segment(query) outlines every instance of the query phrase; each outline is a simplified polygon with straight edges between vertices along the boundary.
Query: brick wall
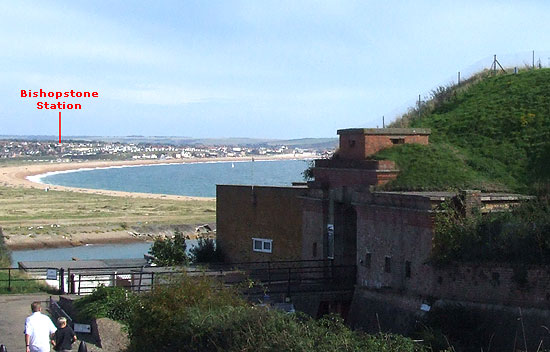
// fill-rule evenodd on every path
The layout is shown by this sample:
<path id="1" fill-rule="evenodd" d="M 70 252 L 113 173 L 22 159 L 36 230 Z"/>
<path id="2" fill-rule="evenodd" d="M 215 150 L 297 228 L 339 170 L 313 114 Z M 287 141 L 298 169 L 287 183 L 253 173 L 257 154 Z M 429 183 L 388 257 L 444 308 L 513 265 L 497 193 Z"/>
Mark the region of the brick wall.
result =
<path id="1" fill-rule="evenodd" d="M 534 266 L 522 268 L 515 268 L 510 265 L 500 263 L 496 264 L 461 264 L 434 271 L 431 294 L 436 297 L 444 299 L 461 300 L 479 303 L 499 304 L 550 309 L 550 267 Z"/>
<path id="2" fill-rule="evenodd" d="M 357 129 L 350 133 L 344 130 L 340 135 L 338 156 L 343 159 L 356 159 L 354 160 L 364 159 L 374 154 L 383 149 L 385 149 L 397 144 L 403 144 L 414 143 L 427 145 L 429 142 L 429 133 L 417 134 L 406 129 L 400 129 L 399 133 L 392 129 L 373 129 L 366 131 L 362 129 Z"/>
<path id="3" fill-rule="evenodd" d="M 302 249 L 301 258 L 305 260 L 317 260 L 326 259 L 326 242 L 325 238 L 326 228 L 326 212 L 328 208 L 325 200 L 314 198 L 305 198 L 303 201 L 303 212 L 302 235 Z"/>
<path id="4" fill-rule="evenodd" d="M 372 204 L 357 206 L 358 219 L 357 248 L 357 285 L 373 288 L 379 288 L 386 287 L 398 290 L 406 289 L 412 286 L 419 288 L 424 284 L 425 277 L 430 274 L 430 268 L 424 264 L 429 255 L 432 247 L 432 221 L 430 213 L 413 209 L 383 206 Z M 410 277 L 406 277 L 406 271 L 410 271 Z M 429 203 L 422 206 L 429 207 Z"/>
<path id="5" fill-rule="evenodd" d="M 237 186 L 229 185 L 217 185 L 216 215 L 217 219 L 217 244 L 226 256 L 226 261 L 231 262 L 293 260 L 300 259 L 302 244 L 302 206 L 300 196 L 305 193 L 306 188 L 291 187 Z M 254 252 L 252 238 L 273 239 L 272 253 Z"/>

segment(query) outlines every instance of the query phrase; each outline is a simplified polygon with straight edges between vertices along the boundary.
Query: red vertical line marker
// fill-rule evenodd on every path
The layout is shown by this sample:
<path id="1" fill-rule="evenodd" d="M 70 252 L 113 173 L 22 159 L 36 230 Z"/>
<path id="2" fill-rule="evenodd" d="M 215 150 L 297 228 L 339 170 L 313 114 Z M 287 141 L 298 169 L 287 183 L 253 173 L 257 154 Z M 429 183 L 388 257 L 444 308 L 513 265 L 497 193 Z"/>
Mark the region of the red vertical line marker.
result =
<path id="1" fill-rule="evenodd" d="M 61 143 L 61 112 L 59 112 L 59 143 Z"/>

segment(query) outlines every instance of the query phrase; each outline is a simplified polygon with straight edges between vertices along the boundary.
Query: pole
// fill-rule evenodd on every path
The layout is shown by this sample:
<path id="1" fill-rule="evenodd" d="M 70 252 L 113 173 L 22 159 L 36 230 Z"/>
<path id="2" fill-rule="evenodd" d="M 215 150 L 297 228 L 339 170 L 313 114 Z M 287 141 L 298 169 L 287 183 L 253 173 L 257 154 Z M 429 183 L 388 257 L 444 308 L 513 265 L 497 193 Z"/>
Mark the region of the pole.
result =
<path id="1" fill-rule="evenodd" d="M 61 268 L 59 270 L 59 276 L 60 274 L 59 281 L 59 290 L 60 294 L 64 294 L 65 293 L 64 286 L 64 270 L 65 269 Z"/>
<path id="2" fill-rule="evenodd" d="M 534 70 L 535 67 L 535 52 L 533 49 L 532 54 L 532 66 Z"/>
<path id="3" fill-rule="evenodd" d="M 385 118 L 383 114 L 382 118 L 383 122 L 382 120 L 383 124 L 383 128 L 385 128 Z"/>
<path id="4" fill-rule="evenodd" d="M 418 100 L 418 110 L 417 108 L 418 112 L 418 117 L 420 117 L 420 112 L 421 100 L 421 96 L 419 93 Z"/>
<path id="5" fill-rule="evenodd" d="M 11 268 L 8 268 L 8 291 L 11 291 Z"/>
<path id="6" fill-rule="evenodd" d="M 459 86 L 461 82 L 460 71 L 458 73 L 458 84 Z"/>

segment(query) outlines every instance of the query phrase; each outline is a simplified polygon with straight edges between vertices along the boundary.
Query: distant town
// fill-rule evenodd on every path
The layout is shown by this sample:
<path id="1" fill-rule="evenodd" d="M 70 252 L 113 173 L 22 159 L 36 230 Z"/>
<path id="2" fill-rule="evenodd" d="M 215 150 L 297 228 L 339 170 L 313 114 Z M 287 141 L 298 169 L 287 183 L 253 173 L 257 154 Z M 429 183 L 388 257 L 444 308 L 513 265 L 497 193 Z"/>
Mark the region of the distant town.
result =
<path id="1" fill-rule="evenodd" d="M 334 152 L 334 148 L 330 146 L 306 147 L 300 147 L 282 144 L 278 145 L 179 145 L 156 143 L 132 143 L 96 141 L 66 141 L 59 143 L 52 141 L 22 140 L 0 140 L 0 160 L 12 159 L 44 161 L 99 160 L 154 160 L 212 158 L 220 158 L 243 157 L 288 155 L 321 157 L 330 155 Z"/>

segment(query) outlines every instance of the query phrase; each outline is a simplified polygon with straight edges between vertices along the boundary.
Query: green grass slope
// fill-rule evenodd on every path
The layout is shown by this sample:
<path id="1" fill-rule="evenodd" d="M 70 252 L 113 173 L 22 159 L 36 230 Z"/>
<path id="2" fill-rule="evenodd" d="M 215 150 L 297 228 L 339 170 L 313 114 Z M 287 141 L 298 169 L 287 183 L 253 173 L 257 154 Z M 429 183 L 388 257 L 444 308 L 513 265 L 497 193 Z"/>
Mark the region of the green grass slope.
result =
<path id="1" fill-rule="evenodd" d="M 550 69 L 540 69 L 521 72 L 517 74 L 503 74 L 495 76 L 481 74 L 471 81 L 461 86 L 441 87 L 433 92 L 431 100 L 425 103 L 418 109 L 410 111 L 392 125 L 398 127 L 416 127 L 431 128 L 430 146 L 404 145 L 384 150 L 375 155 L 376 159 L 395 160 L 401 172 L 397 179 L 386 186 L 390 190 L 448 190 L 464 188 L 475 188 L 487 190 L 530 192 L 534 182 L 550 174 Z"/>

